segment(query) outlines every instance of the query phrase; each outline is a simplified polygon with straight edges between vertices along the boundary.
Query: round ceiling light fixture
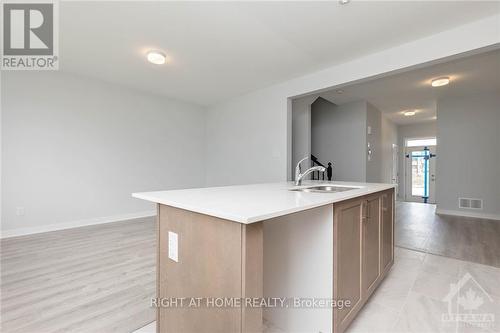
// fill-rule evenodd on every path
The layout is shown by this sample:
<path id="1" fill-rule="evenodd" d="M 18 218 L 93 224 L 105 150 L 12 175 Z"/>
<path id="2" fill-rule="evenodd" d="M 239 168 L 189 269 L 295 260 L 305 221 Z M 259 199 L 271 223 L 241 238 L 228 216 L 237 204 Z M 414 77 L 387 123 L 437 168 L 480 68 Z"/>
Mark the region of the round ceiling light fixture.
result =
<path id="1" fill-rule="evenodd" d="M 403 113 L 405 117 L 406 116 L 414 116 L 416 113 L 416 111 L 407 111 Z"/>
<path id="2" fill-rule="evenodd" d="M 341 89 L 337 89 L 336 92 L 338 94 L 343 94 L 344 92 L 345 91 Z"/>
<path id="3" fill-rule="evenodd" d="M 351 1 L 349 0 L 339 0 L 339 2 L 341 5 L 345 5 L 349 3 Z"/>
<path id="4" fill-rule="evenodd" d="M 162 52 L 154 50 L 147 52 L 147 60 L 151 63 L 158 65 L 160 65 L 165 64 L 166 60 L 166 55 Z"/>
<path id="5" fill-rule="evenodd" d="M 448 85 L 450 81 L 449 77 L 438 77 L 440 78 L 433 79 L 431 82 L 432 87 L 438 87 Z"/>

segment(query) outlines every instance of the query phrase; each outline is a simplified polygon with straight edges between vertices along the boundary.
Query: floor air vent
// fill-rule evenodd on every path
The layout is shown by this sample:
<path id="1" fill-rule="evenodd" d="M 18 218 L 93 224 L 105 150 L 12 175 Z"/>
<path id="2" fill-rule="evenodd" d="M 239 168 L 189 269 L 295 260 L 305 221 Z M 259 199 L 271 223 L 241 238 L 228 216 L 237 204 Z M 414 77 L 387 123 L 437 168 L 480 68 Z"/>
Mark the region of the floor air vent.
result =
<path id="1" fill-rule="evenodd" d="M 483 207 L 483 203 L 482 199 L 466 198 L 459 198 L 459 208 L 470 209 L 482 209 Z"/>

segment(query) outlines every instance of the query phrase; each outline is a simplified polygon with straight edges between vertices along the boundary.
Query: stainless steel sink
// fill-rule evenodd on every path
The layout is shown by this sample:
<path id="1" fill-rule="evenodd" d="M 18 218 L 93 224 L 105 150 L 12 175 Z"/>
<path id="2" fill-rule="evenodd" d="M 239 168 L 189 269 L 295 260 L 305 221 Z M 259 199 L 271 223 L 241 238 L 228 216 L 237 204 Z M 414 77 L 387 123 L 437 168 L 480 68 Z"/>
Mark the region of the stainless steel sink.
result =
<path id="1" fill-rule="evenodd" d="M 358 189 L 361 187 L 352 187 L 328 185 L 323 185 L 319 186 L 315 186 L 302 188 L 290 189 L 290 191 L 308 192 L 319 193 L 334 193 L 347 191 L 352 190 Z"/>

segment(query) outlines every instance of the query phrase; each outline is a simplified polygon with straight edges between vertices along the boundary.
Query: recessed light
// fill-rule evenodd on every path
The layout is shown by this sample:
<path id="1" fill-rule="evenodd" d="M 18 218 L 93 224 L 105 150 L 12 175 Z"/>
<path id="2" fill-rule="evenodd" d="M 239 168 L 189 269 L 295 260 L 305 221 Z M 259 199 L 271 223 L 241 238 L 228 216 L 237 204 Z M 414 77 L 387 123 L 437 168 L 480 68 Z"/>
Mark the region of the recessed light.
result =
<path id="1" fill-rule="evenodd" d="M 404 111 L 404 116 L 413 116 L 417 113 L 414 111 L 406 111 L 405 113 Z"/>
<path id="2" fill-rule="evenodd" d="M 336 90 L 336 93 L 339 94 L 343 94 L 344 92 L 344 90 L 340 89 Z"/>
<path id="3" fill-rule="evenodd" d="M 442 77 L 434 79 L 431 81 L 431 85 L 434 87 L 438 87 L 443 86 L 449 84 L 450 80 L 449 77 Z"/>
<path id="4" fill-rule="evenodd" d="M 166 61 L 166 55 L 163 53 L 159 51 L 149 51 L 147 54 L 147 60 L 151 63 L 159 65 L 164 64 Z"/>
<path id="5" fill-rule="evenodd" d="M 345 5 L 349 3 L 351 1 L 349 0 L 339 0 L 339 2 L 341 5 Z"/>

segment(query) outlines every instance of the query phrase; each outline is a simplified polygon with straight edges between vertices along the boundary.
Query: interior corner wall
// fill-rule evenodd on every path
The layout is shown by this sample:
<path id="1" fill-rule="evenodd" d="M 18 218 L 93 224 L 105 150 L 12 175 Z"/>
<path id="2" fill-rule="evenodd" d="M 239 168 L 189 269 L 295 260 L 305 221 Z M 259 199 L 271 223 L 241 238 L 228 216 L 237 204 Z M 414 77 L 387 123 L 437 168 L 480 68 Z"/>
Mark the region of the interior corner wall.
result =
<path id="1" fill-rule="evenodd" d="M 154 205 L 131 197 L 132 192 L 205 186 L 205 110 L 201 107 L 78 76 L 56 71 L 12 71 L 1 74 L 2 141 L 2 208 L 1 225 L 2 237 L 38 232 L 123 219 L 155 213 Z"/>
<path id="2" fill-rule="evenodd" d="M 437 134 L 438 138 L 436 188 L 437 207 L 439 212 L 456 212 L 467 215 L 469 214 L 500 219 L 500 91 L 493 91 L 464 96 L 439 99 L 437 105 Z M 483 199 L 483 210 L 463 209 L 458 208 L 458 197 Z"/>
<path id="3" fill-rule="evenodd" d="M 290 142 L 289 99 L 324 90 L 343 84 L 402 70 L 448 57 L 455 57 L 462 53 L 495 46 L 499 44 L 498 26 L 499 14 L 444 31 L 388 49 L 365 56 L 312 73 L 251 92 L 245 94 L 227 101 L 223 101 L 208 108 L 206 151 L 207 151 L 207 185 L 238 184 L 286 180 L 290 170 L 289 152 Z"/>
<path id="4" fill-rule="evenodd" d="M 318 96 L 307 96 L 292 101 L 292 154 L 290 167 L 291 169 L 289 175 L 288 180 L 293 180 L 295 176 L 295 167 L 300 160 L 311 155 L 311 105 Z M 303 164 L 307 166 L 311 164 Z"/>
<path id="5" fill-rule="evenodd" d="M 366 142 L 367 102 L 361 101 L 337 105 L 319 97 L 312 105 L 311 114 L 311 152 L 325 165 L 331 161 L 333 165 L 333 180 L 340 181 L 350 181 L 365 182 L 367 174 L 366 151 Z"/>
<path id="6" fill-rule="evenodd" d="M 396 124 L 390 120 L 386 115 L 382 115 L 381 120 L 381 170 L 380 181 L 384 183 L 390 183 L 397 182 L 397 178 L 393 180 L 393 176 L 398 174 L 399 170 L 395 170 L 395 172 L 393 172 L 394 165 L 393 160 L 393 145 L 398 145 L 398 130 Z"/>
<path id="7" fill-rule="evenodd" d="M 399 183 L 398 194 L 400 199 L 404 200 L 406 193 L 406 157 L 405 159 L 406 150 L 405 152 L 406 139 L 411 138 L 432 137 L 436 137 L 437 133 L 436 126 L 436 121 L 431 121 L 429 122 L 419 123 L 415 124 L 403 125 L 398 126 L 398 135 L 399 157 L 399 170 L 398 174 L 399 178 L 398 185 Z M 436 163 L 436 165 L 439 165 L 439 159 Z M 439 150 L 439 141 L 437 149 Z"/>

